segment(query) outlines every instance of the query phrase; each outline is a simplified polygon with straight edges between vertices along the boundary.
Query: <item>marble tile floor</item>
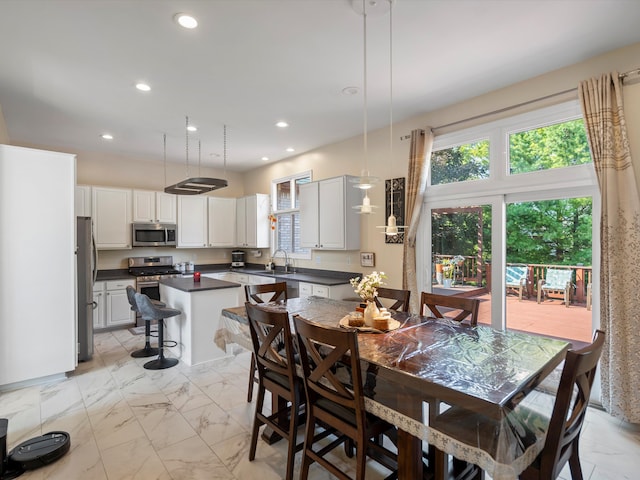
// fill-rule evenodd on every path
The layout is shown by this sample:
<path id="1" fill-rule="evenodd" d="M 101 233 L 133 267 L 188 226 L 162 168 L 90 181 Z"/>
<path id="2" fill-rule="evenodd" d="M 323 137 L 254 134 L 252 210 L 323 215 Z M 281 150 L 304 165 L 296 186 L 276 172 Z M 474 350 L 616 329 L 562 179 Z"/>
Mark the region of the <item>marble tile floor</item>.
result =
<path id="1" fill-rule="evenodd" d="M 54 430 L 68 431 L 71 436 L 71 450 L 65 457 L 51 465 L 26 473 L 19 478 L 26 480 L 82 479 L 87 480 L 217 479 L 240 480 L 259 478 L 263 480 L 282 479 L 285 472 L 286 446 L 283 441 L 271 446 L 259 440 L 255 462 L 247 461 L 254 404 L 245 402 L 250 356 L 246 351 L 232 358 L 191 367 L 181 363 L 170 369 L 158 371 L 145 370 L 142 366 L 149 359 L 134 359 L 128 355 L 140 347 L 144 339 L 125 330 L 95 334 L 95 354 L 91 361 L 80 364 L 75 372 L 64 380 L 0 393 L 0 417 L 9 419 L 9 448 L 29 438 Z M 628 425 L 614 419 L 601 411 L 590 408 L 581 440 L 581 459 L 586 480 L 636 479 L 640 468 L 640 426 Z M 389 473 L 374 462 L 368 462 L 366 479 L 381 480 Z M 353 463 L 339 448 L 334 459 L 354 475 L 355 470 Z M 315 464 L 311 468 L 310 479 L 322 480 L 334 478 Z M 296 477 L 299 471 L 300 454 L 296 454 Z M 566 468 L 560 478 L 571 479 Z"/>

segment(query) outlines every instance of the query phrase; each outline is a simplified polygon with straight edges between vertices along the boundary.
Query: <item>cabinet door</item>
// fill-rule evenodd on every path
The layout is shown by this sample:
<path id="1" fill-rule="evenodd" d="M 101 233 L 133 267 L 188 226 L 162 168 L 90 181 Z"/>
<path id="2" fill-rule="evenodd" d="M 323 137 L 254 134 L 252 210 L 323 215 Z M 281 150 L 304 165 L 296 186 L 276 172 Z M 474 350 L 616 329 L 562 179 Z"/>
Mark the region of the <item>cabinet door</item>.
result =
<path id="1" fill-rule="evenodd" d="M 236 245 L 242 247 L 247 245 L 247 238 L 246 215 L 247 210 L 246 205 L 247 204 L 246 197 L 237 199 L 236 208 Z"/>
<path id="2" fill-rule="evenodd" d="M 103 282 L 95 282 L 93 290 L 93 301 L 96 305 L 93 311 L 93 323 L 94 329 L 101 329 L 106 327 L 105 318 L 105 310 L 106 308 L 104 299 L 105 295 L 104 290 L 104 286 Z"/>
<path id="3" fill-rule="evenodd" d="M 256 230 L 255 237 L 255 244 L 251 246 L 257 248 L 269 248 L 271 235 L 269 216 L 270 210 L 270 196 L 266 194 L 255 194 L 256 202 L 255 225 Z"/>
<path id="4" fill-rule="evenodd" d="M 176 223 L 177 203 L 177 196 L 175 195 L 162 192 L 155 192 L 156 208 L 156 221 L 162 223 Z"/>
<path id="5" fill-rule="evenodd" d="M 106 295 L 106 326 L 108 327 L 134 323 L 135 321 L 134 313 L 131 309 L 127 297 L 126 290 L 107 290 Z"/>
<path id="6" fill-rule="evenodd" d="M 207 196 L 178 196 L 178 222 L 177 226 L 178 232 L 178 236 L 177 247 L 202 248 L 207 246 Z"/>
<path id="7" fill-rule="evenodd" d="M 156 222 L 156 205 L 155 192 L 151 191 L 145 191 L 133 190 L 133 222 L 149 223 Z"/>
<path id="8" fill-rule="evenodd" d="M 232 247 L 236 245 L 236 198 L 231 198 L 208 197 L 208 243 L 210 247 Z"/>
<path id="9" fill-rule="evenodd" d="M 337 178 L 320 181 L 318 186 L 319 190 L 319 244 L 320 248 L 333 249 L 344 249 L 345 245 L 345 226 L 344 222 L 345 202 L 344 198 L 345 182 L 344 177 Z"/>
<path id="10" fill-rule="evenodd" d="M 75 212 L 76 216 L 86 216 L 90 217 L 92 215 L 91 206 L 91 186 L 80 185 L 75 187 Z"/>
<path id="11" fill-rule="evenodd" d="M 92 187 L 92 216 L 94 220 L 94 234 L 97 248 L 102 249 L 122 249 L 131 248 L 131 200 L 132 194 L 132 190 L 102 187 Z"/>
<path id="12" fill-rule="evenodd" d="M 318 181 L 306 184 L 299 185 L 300 224 L 300 241 L 301 247 L 308 248 L 319 248 L 319 214 Z"/>
<path id="13" fill-rule="evenodd" d="M 299 282 L 299 296 L 302 297 L 307 297 L 313 295 L 313 284 L 303 282 Z"/>

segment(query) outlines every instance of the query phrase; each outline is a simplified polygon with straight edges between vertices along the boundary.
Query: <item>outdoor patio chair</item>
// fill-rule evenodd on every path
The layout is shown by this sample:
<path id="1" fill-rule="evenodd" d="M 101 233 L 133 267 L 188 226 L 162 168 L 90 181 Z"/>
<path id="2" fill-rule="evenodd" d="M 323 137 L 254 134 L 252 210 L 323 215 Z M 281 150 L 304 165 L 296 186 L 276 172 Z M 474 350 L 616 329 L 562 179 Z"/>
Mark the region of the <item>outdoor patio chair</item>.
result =
<path id="1" fill-rule="evenodd" d="M 519 301 L 521 301 L 524 292 L 528 296 L 527 286 L 528 274 L 528 266 L 524 265 L 510 265 L 506 267 L 506 273 L 505 284 L 507 289 L 513 289 L 518 291 Z"/>
<path id="2" fill-rule="evenodd" d="M 572 270 L 568 269 L 556 269 L 548 268 L 546 274 L 546 278 L 538 280 L 537 301 L 539 304 L 543 295 L 551 293 L 558 294 L 563 294 L 563 300 L 566 307 L 569 307 L 570 301 L 570 296 L 572 285 Z"/>

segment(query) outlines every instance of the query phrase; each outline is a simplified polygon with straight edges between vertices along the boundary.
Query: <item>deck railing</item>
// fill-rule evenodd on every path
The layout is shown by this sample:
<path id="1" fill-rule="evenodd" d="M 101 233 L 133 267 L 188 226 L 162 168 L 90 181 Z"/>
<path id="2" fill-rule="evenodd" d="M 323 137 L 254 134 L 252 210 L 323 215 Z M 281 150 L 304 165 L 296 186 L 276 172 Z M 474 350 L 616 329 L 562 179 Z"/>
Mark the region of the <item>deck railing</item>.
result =
<path id="1" fill-rule="evenodd" d="M 586 303 L 588 286 L 592 281 L 592 266 L 570 265 L 507 263 L 507 265 L 526 265 L 528 268 L 528 278 L 526 288 L 529 297 L 534 299 L 537 295 L 537 289 L 538 281 L 545 278 L 546 272 L 548 268 L 560 269 L 568 269 L 572 270 L 572 279 L 573 289 L 571 297 L 572 303 Z M 489 262 L 481 262 L 476 256 L 464 256 L 465 260 L 459 267 L 465 283 L 474 283 L 478 286 L 485 286 L 490 292 L 491 286 L 491 274 Z M 434 264 L 446 259 L 450 259 L 454 255 L 434 255 Z M 434 283 L 435 281 L 435 267 L 434 270 Z"/>

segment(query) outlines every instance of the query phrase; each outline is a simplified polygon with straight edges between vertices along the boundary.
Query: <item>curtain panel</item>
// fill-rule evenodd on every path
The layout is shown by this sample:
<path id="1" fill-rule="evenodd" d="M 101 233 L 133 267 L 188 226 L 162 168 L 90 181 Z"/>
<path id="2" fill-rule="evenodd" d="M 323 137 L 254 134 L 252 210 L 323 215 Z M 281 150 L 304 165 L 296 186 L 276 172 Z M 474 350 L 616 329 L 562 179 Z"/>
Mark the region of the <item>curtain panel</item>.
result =
<path id="1" fill-rule="evenodd" d="M 612 415 L 630 422 L 640 423 L 640 318 L 640 297 L 636 285 L 636 279 L 640 278 L 640 198 L 636 184 L 623 109 L 622 86 L 617 71 L 581 82 L 578 89 L 590 147 L 602 199 L 602 214 L 600 222 L 601 243 L 600 282 L 600 310 L 601 326 L 607 335 L 601 361 L 602 400 L 604 408 Z"/>
<path id="2" fill-rule="evenodd" d="M 416 129 L 411 132 L 411 142 L 406 191 L 406 217 L 409 221 L 403 252 L 403 288 L 411 291 L 409 312 L 419 313 L 419 305 L 420 293 L 417 286 L 416 263 L 416 254 L 415 249 L 417 232 L 426 185 L 428 169 L 433 145 L 433 133 L 429 127 L 428 130 Z"/>

